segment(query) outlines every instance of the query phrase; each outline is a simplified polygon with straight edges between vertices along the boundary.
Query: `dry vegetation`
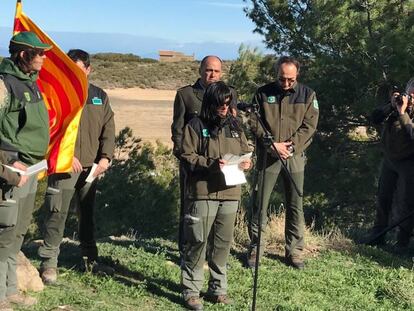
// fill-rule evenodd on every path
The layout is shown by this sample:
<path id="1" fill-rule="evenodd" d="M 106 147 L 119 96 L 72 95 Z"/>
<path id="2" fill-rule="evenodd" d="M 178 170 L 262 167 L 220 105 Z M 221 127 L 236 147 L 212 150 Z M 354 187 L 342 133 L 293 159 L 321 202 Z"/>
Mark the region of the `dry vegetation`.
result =
<path id="1" fill-rule="evenodd" d="M 129 54 L 125 55 L 113 53 L 106 53 L 104 54 L 96 54 L 91 59 L 93 70 L 90 77 L 92 82 L 105 89 L 112 88 L 130 88 L 134 87 L 145 88 L 151 88 L 163 90 L 175 90 L 185 85 L 193 83 L 198 77 L 198 72 L 199 62 L 161 63 L 155 60 L 149 59 L 141 59 L 140 57 Z M 231 62 L 224 62 L 224 73 L 228 72 Z"/>

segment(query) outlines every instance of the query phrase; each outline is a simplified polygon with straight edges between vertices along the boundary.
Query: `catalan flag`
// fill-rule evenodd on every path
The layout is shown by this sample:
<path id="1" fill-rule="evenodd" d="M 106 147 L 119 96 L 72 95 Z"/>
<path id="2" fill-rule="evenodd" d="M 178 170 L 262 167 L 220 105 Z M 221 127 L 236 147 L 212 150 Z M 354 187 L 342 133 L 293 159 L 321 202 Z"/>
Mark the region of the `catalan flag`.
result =
<path id="1" fill-rule="evenodd" d="M 46 53 L 46 57 L 37 82 L 45 100 L 49 114 L 50 139 L 47 156 L 48 164 L 48 174 L 67 172 L 71 171 L 71 169 L 81 112 L 83 105 L 87 98 L 88 82 L 85 74 L 58 46 L 50 37 L 46 34 L 27 16 L 22 11 L 22 7 L 21 0 L 17 0 L 14 24 L 14 34 L 24 31 L 32 31 L 44 42 L 54 47 Z"/>

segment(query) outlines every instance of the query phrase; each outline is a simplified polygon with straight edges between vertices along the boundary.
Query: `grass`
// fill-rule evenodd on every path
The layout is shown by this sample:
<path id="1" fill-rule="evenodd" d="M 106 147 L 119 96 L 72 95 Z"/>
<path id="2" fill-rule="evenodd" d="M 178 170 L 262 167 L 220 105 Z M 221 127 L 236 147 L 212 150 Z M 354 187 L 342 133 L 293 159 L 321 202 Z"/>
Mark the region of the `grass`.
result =
<path id="1" fill-rule="evenodd" d="M 282 217 L 273 217 L 270 223 L 271 234 L 266 238 L 271 246 L 260 266 L 259 283 L 257 301 L 257 310 L 414 310 L 414 287 L 412 254 L 397 255 L 378 248 L 356 245 L 336 232 L 325 234 L 314 234 L 310 228 L 307 232 L 306 269 L 301 272 L 286 266 L 281 255 Z M 43 292 L 35 294 L 40 302 L 33 310 L 182 310 L 179 282 L 180 278 L 179 257 L 175 242 L 158 238 L 148 239 L 140 238 L 130 237 L 108 238 L 99 242 L 99 250 L 104 262 L 114 267 L 117 273 L 112 277 L 105 277 L 79 272 L 80 254 L 75 241 L 68 241 L 62 245 L 59 280 L 57 286 L 47 286 Z M 252 271 L 244 267 L 244 255 L 245 249 L 242 244 L 236 243 L 231 255 L 228 275 L 229 293 L 234 300 L 233 306 L 219 306 L 205 302 L 205 310 L 249 310 L 251 305 L 253 276 Z M 31 244 L 25 248 L 26 255 L 37 265 L 36 247 Z M 273 229 L 276 224 L 279 224 L 277 232 Z"/>

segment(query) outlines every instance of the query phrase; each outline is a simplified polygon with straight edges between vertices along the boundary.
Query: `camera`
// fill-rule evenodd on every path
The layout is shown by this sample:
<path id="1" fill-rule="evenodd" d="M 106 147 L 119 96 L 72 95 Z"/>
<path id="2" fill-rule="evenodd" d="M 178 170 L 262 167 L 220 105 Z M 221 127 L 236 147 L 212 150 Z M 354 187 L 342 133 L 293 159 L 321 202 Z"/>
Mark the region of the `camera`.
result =
<path id="1" fill-rule="evenodd" d="M 410 95 L 404 92 L 400 94 L 395 96 L 395 101 L 398 106 L 401 106 L 403 103 L 403 96 L 407 96 L 408 101 L 411 102 L 413 99 L 414 98 Z"/>

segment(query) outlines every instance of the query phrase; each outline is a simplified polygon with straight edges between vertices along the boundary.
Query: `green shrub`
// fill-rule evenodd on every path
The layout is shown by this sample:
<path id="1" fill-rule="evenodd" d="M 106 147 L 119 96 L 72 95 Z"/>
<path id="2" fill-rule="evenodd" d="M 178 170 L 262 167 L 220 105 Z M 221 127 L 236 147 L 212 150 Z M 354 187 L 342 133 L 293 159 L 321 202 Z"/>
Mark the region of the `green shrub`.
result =
<path id="1" fill-rule="evenodd" d="M 179 193 L 177 176 L 178 172 L 176 161 L 170 150 L 159 143 L 155 147 L 149 144 L 141 145 L 140 139 L 134 138 L 131 129 L 125 127 L 116 138 L 116 156 L 110 169 L 99 183 L 96 208 L 97 234 L 101 236 L 124 234 L 132 231 L 140 235 L 148 236 L 167 237 L 175 235 L 177 230 L 178 214 L 177 210 Z"/>

